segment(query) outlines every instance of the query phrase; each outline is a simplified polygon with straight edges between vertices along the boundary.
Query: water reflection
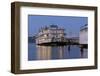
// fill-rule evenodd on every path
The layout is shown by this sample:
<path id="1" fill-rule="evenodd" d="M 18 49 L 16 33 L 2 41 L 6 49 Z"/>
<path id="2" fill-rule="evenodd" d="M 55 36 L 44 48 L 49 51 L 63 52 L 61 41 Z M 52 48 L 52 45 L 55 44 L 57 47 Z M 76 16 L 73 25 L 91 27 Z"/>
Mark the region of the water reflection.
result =
<path id="1" fill-rule="evenodd" d="M 79 46 L 78 45 L 74 45 L 60 46 L 38 46 L 37 44 L 36 49 L 37 49 L 35 53 L 32 55 L 35 55 L 35 58 L 31 59 L 33 58 L 30 59 L 29 57 L 29 60 L 44 60 L 57 59 L 69 59 L 82 58 L 87 58 L 87 49 L 83 48 L 79 48 Z"/>
<path id="2" fill-rule="evenodd" d="M 51 59 L 51 47 L 49 46 L 37 46 L 37 59 L 40 60 L 47 60 Z"/>
<path id="3" fill-rule="evenodd" d="M 80 48 L 80 53 L 81 51 L 80 57 L 83 58 L 88 56 L 86 54 L 87 50 L 86 48 Z"/>

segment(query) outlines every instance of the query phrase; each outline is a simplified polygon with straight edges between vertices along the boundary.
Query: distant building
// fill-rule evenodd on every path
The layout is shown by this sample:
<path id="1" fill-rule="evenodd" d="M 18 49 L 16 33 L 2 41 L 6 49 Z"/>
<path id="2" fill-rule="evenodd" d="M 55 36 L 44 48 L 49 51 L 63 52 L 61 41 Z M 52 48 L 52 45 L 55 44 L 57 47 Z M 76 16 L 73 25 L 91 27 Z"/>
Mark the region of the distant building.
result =
<path id="1" fill-rule="evenodd" d="M 64 28 L 61 28 L 56 25 L 50 25 L 49 27 L 45 26 L 47 27 L 41 27 L 43 28 L 39 29 L 39 32 L 36 38 L 36 44 L 40 44 L 51 43 L 57 43 L 55 42 L 59 43 L 63 42 L 61 43 L 65 42 L 66 38 L 65 40 L 65 33 Z"/>
<path id="2" fill-rule="evenodd" d="M 67 41 L 71 43 L 72 44 L 79 44 L 79 37 L 67 37 L 67 39 L 66 37 Z"/>
<path id="3" fill-rule="evenodd" d="M 87 24 L 83 26 L 80 28 L 80 34 L 79 39 L 79 43 L 84 46 L 87 47 L 88 43 L 88 28 Z"/>
<path id="4" fill-rule="evenodd" d="M 31 37 L 28 37 L 28 42 L 31 43 L 35 43 L 35 38 L 36 40 L 35 36 Z"/>

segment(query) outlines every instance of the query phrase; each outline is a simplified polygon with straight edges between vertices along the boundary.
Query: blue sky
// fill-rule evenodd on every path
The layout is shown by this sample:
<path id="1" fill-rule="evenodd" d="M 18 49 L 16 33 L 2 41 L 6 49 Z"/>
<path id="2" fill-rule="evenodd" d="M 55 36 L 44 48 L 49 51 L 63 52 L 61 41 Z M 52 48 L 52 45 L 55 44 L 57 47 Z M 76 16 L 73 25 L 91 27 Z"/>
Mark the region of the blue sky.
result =
<path id="1" fill-rule="evenodd" d="M 39 28 L 43 27 L 44 26 L 48 26 L 52 24 L 57 25 L 60 27 L 65 28 L 66 31 L 64 32 L 66 32 L 68 36 L 72 36 L 73 35 L 78 36 L 79 34 L 80 27 L 83 26 L 88 23 L 88 18 L 86 17 L 82 17 L 68 16 L 57 16 L 43 15 L 29 15 L 28 18 L 28 36 L 32 36 L 37 33 L 38 33 Z"/>

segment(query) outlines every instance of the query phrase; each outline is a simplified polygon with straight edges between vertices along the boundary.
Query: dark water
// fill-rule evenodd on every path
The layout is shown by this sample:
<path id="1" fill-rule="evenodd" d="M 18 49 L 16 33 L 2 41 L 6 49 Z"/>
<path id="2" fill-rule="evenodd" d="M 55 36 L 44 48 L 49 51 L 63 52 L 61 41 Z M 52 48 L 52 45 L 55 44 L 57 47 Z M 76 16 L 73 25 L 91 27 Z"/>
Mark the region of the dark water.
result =
<path id="1" fill-rule="evenodd" d="M 58 59 L 72 59 L 83 58 L 87 58 L 88 56 L 87 57 L 88 53 L 88 50 L 84 48 L 84 49 L 79 48 L 79 46 L 77 45 L 72 45 L 68 46 L 70 45 L 62 46 L 37 46 L 37 45 L 33 43 L 29 43 L 28 46 L 28 60 L 43 60 Z"/>

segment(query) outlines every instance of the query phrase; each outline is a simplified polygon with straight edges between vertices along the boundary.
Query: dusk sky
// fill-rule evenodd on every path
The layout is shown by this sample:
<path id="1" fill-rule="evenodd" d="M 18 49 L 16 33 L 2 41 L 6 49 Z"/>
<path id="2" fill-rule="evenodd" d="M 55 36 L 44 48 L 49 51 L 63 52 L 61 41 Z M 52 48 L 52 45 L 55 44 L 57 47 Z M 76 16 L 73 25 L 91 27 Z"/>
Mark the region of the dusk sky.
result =
<path id="1" fill-rule="evenodd" d="M 28 36 L 34 36 L 34 34 L 38 33 L 39 28 L 43 27 L 44 26 L 48 26 L 54 24 L 54 25 L 58 25 L 58 27 L 61 27 L 65 29 L 66 31 L 64 32 L 66 32 L 68 36 L 73 36 L 71 35 L 79 36 L 80 27 L 86 25 L 84 24 L 88 24 L 88 18 L 86 17 L 82 17 L 68 16 L 57 16 L 43 15 L 29 15 L 28 18 Z"/>

